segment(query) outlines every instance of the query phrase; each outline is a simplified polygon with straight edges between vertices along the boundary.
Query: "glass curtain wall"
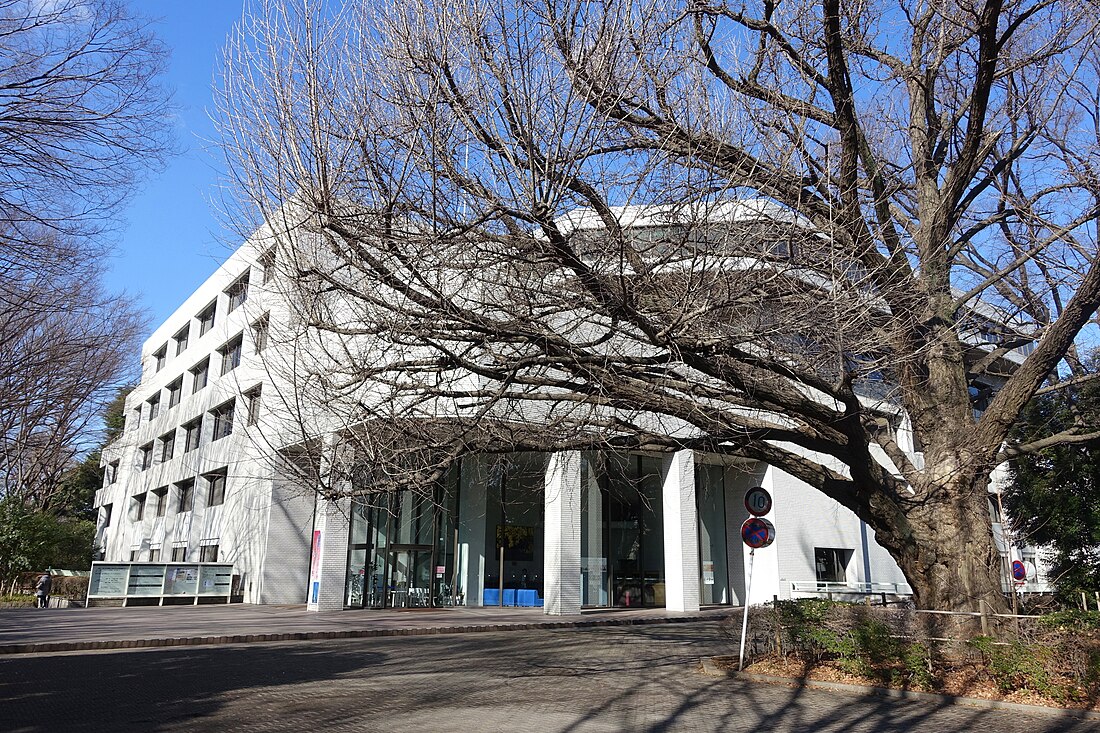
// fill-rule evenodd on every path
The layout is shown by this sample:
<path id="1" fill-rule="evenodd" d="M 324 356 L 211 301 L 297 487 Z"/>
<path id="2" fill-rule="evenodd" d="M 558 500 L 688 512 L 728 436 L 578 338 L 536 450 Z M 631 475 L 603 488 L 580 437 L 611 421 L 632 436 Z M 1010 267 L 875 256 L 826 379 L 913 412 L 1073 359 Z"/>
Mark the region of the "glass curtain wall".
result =
<path id="1" fill-rule="evenodd" d="M 353 501 L 349 529 L 349 550 L 345 605 L 373 609 L 448 606 L 453 602 L 455 481 L 451 480 L 426 493 L 409 490 L 356 497 Z"/>
<path id="2" fill-rule="evenodd" d="M 586 454 L 582 462 L 581 537 L 582 605 L 608 607 L 665 606 L 663 537 L 662 480 L 659 459 L 628 454 Z"/>
<path id="3" fill-rule="evenodd" d="M 547 455 L 539 453 L 516 453 L 500 458 L 494 465 L 489 483 L 486 512 L 487 523 L 486 548 L 493 553 L 486 558 L 484 584 L 485 589 L 498 589 L 503 585 L 504 590 L 533 589 L 543 598 L 544 538 L 544 486 Z M 503 584 L 501 584 L 501 553 L 503 549 Z"/>
<path id="4" fill-rule="evenodd" d="M 729 584 L 725 493 L 725 467 L 720 465 L 696 464 L 695 469 L 701 581 L 701 592 L 700 601 L 702 605 L 730 604 L 732 600 Z"/>

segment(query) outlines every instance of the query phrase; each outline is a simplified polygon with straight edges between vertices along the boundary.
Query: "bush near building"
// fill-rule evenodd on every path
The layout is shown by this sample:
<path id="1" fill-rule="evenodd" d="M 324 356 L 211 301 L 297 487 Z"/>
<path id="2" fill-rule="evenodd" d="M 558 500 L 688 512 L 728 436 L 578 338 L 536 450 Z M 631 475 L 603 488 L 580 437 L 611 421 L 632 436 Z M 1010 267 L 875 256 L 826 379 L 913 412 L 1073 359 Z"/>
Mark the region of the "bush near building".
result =
<path id="1" fill-rule="evenodd" d="M 1027 701 L 1093 707 L 1100 701 L 1100 612 L 1062 611 L 1039 617 L 1014 618 L 952 614 L 939 614 L 812 599 L 773 602 L 750 610 L 745 662 L 750 671 L 793 673 L 806 677 L 834 674 L 854 676 L 861 681 L 893 687 L 974 696 L 1014 696 Z M 737 651 L 742 619 L 740 612 L 727 619 L 722 630 Z"/>

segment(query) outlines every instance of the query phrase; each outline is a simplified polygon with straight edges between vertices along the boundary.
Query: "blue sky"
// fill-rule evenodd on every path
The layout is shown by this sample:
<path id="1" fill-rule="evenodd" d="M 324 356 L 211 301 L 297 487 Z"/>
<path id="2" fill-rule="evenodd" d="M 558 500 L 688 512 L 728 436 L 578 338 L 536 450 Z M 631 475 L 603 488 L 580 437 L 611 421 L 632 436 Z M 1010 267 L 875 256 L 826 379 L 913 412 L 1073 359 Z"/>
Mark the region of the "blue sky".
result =
<path id="1" fill-rule="evenodd" d="M 217 200 L 221 163 L 215 146 L 216 134 L 208 115 L 213 106 L 211 89 L 216 63 L 227 36 L 240 15 L 244 0 L 129 0 L 133 10 L 153 20 L 155 31 L 171 52 L 165 83 L 173 90 L 178 112 L 175 131 L 180 154 L 170 160 L 165 170 L 151 176 L 131 201 L 119 230 L 116 255 L 111 261 L 106 283 L 111 290 L 130 292 L 150 312 L 152 328 L 165 319 L 223 261 L 235 244 L 231 233 L 223 229 L 211 201 Z"/>

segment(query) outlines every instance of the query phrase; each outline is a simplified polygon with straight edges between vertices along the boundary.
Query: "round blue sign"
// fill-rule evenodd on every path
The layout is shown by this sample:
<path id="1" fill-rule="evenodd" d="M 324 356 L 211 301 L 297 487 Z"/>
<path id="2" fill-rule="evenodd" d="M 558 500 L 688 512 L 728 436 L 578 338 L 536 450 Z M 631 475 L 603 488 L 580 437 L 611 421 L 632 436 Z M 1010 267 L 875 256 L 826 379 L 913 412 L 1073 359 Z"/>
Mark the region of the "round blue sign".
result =
<path id="1" fill-rule="evenodd" d="M 1018 560 L 1014 560 L 1012 563 L 1012 575 L 1014 580 L 1022 582 L 1027 580 L 1027 569 L 1024 563 Z"/>
<path id="2" fill-rule="evenodd" d="M 745 544 L 752 549 L 757 549 L 769 546 L 775 540 L 775 529 L 772 523 L 759 517 L 751 517 L 743 523 L 741 530 L 741 535 Z"/>

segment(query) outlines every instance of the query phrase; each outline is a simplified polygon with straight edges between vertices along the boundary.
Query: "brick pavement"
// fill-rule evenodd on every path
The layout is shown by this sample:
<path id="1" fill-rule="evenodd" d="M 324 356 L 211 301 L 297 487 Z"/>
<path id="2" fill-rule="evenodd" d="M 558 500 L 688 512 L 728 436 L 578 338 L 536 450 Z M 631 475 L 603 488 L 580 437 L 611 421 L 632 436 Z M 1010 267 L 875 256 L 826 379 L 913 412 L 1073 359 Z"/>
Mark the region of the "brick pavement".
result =
<path id="1" fill-rule="evenodd" d="M 34 609 L 0 609 L 0 654 L 37 652 L 261 642 L 334 638 L 346 638 L 529 629 L 536 627 L 614 625 L 678 622 L 724 617 L 732 611 L 728 606 L 691 613 L 670 612 L 662 608 L 640 609 L 591 610 L 579 616 L 547 616 L 541 609 L 480 607 L 399 611 L 351 610 L 319 613 L 306 611 L 304 606 L 266 606 L 239 604 L 198 606 L 72 609 L 41 611 Z"/>
<path id="2" fill-rule="evenodd" d="M 276 644 L 0 657 L 0 729 L 14 733 L 63 730 L 146 731 L 424 731 L 566 733 L 585 731 L 821 731 L 945 733 L 952 731 L 995 731 L 999 733 L 1072 733 L 1098 729 L 1093 722 L 773 686 L 705 676 L 697 670 L 702 655 L 725 652 L 713 622 L 703 623 L 412 637 Z"/>

